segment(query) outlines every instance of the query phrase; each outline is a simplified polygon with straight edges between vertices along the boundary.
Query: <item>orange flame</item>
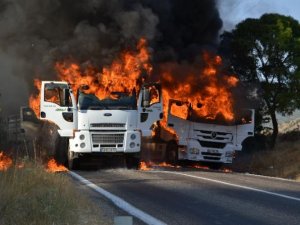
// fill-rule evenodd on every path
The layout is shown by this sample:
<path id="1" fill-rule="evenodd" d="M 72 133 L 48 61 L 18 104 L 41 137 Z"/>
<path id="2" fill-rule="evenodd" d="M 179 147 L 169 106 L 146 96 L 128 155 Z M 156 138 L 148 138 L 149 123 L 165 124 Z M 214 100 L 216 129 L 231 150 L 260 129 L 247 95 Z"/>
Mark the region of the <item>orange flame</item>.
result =
<path id="1" fill-rule="evenodd" d="M 209 170 L 212 169 L 208 166 L 201 165 L 197 163 L 192 163 L 194 164 L 187 166 L 190 168 L 205 170 Z M 232 173 L 232 170 L 228 168 L 222 168 L 217 170 L 225 173 Z"/>
<path id="2" fill-rule="evenodd" d="M 192 168 L 205 170 L 209 170 L 210 168 L 207 166 L 205 166 L 197 164 L 194 164 L 188 167 Z"/>
<path id="3" fill-rule="evenodd" d="M 98 98 L 103 99 L 109 97 L 113 98 L 112 92 L 126 92 L 132 95 L 134 91 L 138 92 L 143 81 L 151 74 L 152 68 L 151 64 L 149 63 L 150 59 L 150 53 L 147 47 L 147 40 L 142 37 L 137 44 L 136 51 L 123 51 L 118 58 L 113 61 L 111 65 L 104 67 L 101 71 L 89 64 L 86 69 L 83 70 L 77 63 L 57 62 L 55 66 L 58 75 L 58 79 L 70 83 L 75 94 L 76 94 L 78 89 L 84 85 L 90 86 L 88 90 L 83 90 L 87 94 L 95 94 Z M 31 95 L 29 101 L 30 107 L 34 109 L 35 113 L 39 118 L 39 112 L 41 81 L 35 78 L 34 84 L 39 93 L 38 95 Z"/>
<path id="4" fill-rule="evenodd" d="M 228 168 L 224 168 L 222 171 L 225 173 L 232 173 L 233 171 L 232 170 Z"/>
<path id="5" fill-rule="evenodd" d="M 39 118 L 40 110 L 40 100 L 41 92 L 40 94 L 41 88 L 41 81 L 38 79 L 34 79 L 34 85 L 38 92 L 37 92 L 38 94 L 36 95 L 32 94 L 29 99 L 29 104 L 30 108 L 32 108 L 35 113 L 37 117 L 38 118 Z"/>
<path id="6" fill-rule="evenodd" d="M 152 169 L 148 166 L 150 165 L 147 165 L 147 163 L 142 161 L 141 163 L 140 161 L 139 170 L 146 171 L 150 170 Z"/>
<path id="7" fill-rule="evenodd" d="M 164 68 L 162 75 L 163 93 L 164 117 L 165 119 L 161 125 L 166 126 L 166 121 L 168 113 L 168 104 L 170 99 L 173 99 L 188 103 L 180 106 L 173 104 L 170 110 L 171 114 L 172 114 L 183 119 L 188 119 L 190 108 L 197 117 L 212 120 L 216 120 L 220 115 L 226 121 L 231 121 L 234 119 L 233 106 L 233 98 L 230 89 L 238 84 L 238 79 L 234 76 L 220 76 L 220 68 L 222 64 L 222 60 L 220 56 L 210 56 L 207 52 L 203 56 L 205 64 L 204 68 L 195 73 L 196 72 L 187 72 L 184 76 L 184 80 L 179 80 L 174 76 L 172 68 Z M 202 86 L 196 86 L 199 84 L 205 84 Z"/>
<path id="8" fill-rule="evenodd" d="M 60 172 L 65 172 L 69 170 L 65 167 L 66 166 L 60 165 L 55 161 L 56 160 L 52 158 L 52 159 L 49 160 L 46 167 L 46 171 L 51 173 Z"/>
<path id="9" fill-rule="evenodd" d="M 156 164 L 154 166 L 164 167 L 175 168 L 181 168 L 181 167 L 177 165 L 174 165 L 164 162 Z"/>
<path id="10" fill-rule="evenodd" d="M 11 161 L 13 160 L 2 152 L 0 152 L 0 171 L 5 171 L 11 167 L 13 162 Z"/>
<path id="11" fill-rule="evenodd" d="M 139 170 L 146 171 L 152 170 L 153 167 L 157 167 L 174 168 L 181 168 L 180 166 L 176 165 L 172 165 L 165 162 L 158 163 L 150 162 L 152 161 L 146 162 L 142 161 L 141 163 L 140 161 L 140 165 Z"/>
<path id="12" fill-rule="evenodd" d="M 164 128 L 175 135 L 175 131 L 167 126 L 168 104 L 170 99 L 174 99 L 189 103 L 181 106 L 172 105 L 171 112 L 174 115 L 184 119 L 188 119 L 192 108 L 193 116 L 211 120 L 215 120 L 219 118 L 226 121 L 231 121 L 234 119 L 233 106 L 233 98 L 230 89 L 238 84 L 238 79 L 234 76 L 221 76 L 221 72 L 222 60 L 220 56 L 212 56 L 207 53 L 203 55 L 204 64 L 201 68 L 193 72 L 186 70 L 183 79 L 178 79 L 174 74 L 177 69 L 165 67 L 160 75 L 162 82 L 162 87 L 164 118 L 160 123 Z M 109 97 L 114 99 L 113 92 L 125 92 L 132 94 L 139 91 L 141 85 L 146 78 L 150 76 L 152 69 L 150 62 L 150 53 L 148 49 L 146 39 L 142 38 L 137 44 L 135 51 L 123 51 L 118 58 L 113 61 L 111 65 L 104 67 L 101 71 L 89 64 L 84 70 L 78 63 L 57 62 L 55 66 L 58 75 L 58 79 L 70 83 L 75 94 L 82 85 L 89 85 L 89 90 L 81 90 L 88 94 L 94 94 L 101 99 Z M 30 96 L 30 105 L 34 110 L 37 116 L 39 115 L 40 94 Z M 34 83 L 40 93 L 41 83 L 37 78 Z M 151 103 L 160 99 L 153 98 Z"/>
<path id="13" fill-rule="evenodd" d="M 66 81 L 72 85 L 72 88 L 75 93 L 83 85 L 88 85 L 90 89 L 83 91 L 87 94 L 95 94 L 99 99 L 103 99 L 107 97 L 112 97 L 111 92 L 124 92 L 131 93 L 135 90 L 138 91 L 140 86 L 145 78 L 144 75 L 150 75 L 153 67 L 149 64 L 150 54 L 147 48 L 147 40 L 142 38 L 137 45 L 137 51 L 128 51 L 121 53 L 117 59 L 113 61 L 111 65 L 103 68 L 101 72 L 100 72 L 95 68 L 90 65 L 83 72 L 78 64 L 68 64 L 64 62 L 60 62 L 55 65 L 60 79 Z"/>

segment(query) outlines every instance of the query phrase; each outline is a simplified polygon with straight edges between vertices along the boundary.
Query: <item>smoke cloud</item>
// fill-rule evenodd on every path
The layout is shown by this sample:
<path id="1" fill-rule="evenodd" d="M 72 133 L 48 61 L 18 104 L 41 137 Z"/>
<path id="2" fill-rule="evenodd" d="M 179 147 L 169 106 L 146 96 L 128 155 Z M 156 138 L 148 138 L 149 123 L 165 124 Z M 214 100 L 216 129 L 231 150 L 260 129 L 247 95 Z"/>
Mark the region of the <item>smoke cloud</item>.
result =
<path id="1" fill-rule="evenodd" d="M 90 0 L 0 0 L 0 75 L 2 108 L 8 113 L 16 112 L 20 105 L 26 105 L 29 93 L 33 91 L 33 79 L 37 77 L 44 80 L 52 80 L 56 78 L 54 67 L 55 62 L 66 59 L 70 59 L 82 64 L 88 62 L 100 68 L 111 63 L 121 49 L 128 48 L 135 45 L 138 39 L 145 37 L 149 42 L 153 57 L 154 66 L 163 62 L 170 62 L 193 61 L 203 48 L 215 48 L 218 38 L 218 33 L 222 26 L 222 22 L 214 0 L 193 0 L 189 1 L 179 0 Z"/>

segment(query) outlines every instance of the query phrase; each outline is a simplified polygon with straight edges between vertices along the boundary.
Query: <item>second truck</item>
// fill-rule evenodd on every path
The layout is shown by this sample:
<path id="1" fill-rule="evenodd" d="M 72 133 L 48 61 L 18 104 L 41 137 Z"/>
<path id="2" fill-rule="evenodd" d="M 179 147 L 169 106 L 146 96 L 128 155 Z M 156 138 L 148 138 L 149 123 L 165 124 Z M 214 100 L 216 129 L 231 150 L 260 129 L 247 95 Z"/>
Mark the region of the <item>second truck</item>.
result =
<path id="1" fill-rule="evenodd" d="M 241 109 L 235 114 L 235 118 L 231 121 L 226 121 L 221 115 L 219 118 L 207 119 L 199 117 L 189 102 L 185 102 L 170 99 L 168 108 L 167 121 L 165 126 L 160 126 L 160 123 L 156 126 L 154 139 L 156 139 L 156 144 L 148 145 L 149 151 L 156 152 L 152 155 L 159 155 L 165 161 L 172 164 L 175 164 L 179 161 L 183 161 L 204 162 L 208 163 L 211 167 L 218 168 L 225 164 L 231 164 L 237 151 L 241 151 L 243 143 L 246 139 L 254 136 L 254 119 L 255 111 L 252 109 Z"/>

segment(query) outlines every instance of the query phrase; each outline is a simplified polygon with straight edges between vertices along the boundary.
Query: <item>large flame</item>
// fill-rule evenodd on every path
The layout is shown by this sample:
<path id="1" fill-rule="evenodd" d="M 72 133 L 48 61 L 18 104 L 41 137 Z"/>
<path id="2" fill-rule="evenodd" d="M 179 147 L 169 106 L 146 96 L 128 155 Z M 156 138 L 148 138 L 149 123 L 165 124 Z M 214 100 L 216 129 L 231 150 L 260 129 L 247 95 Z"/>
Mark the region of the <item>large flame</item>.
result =
<path id="1" fill-rule="evenodd" d="M 0 152 L 0 171 L 5 171 L 11 167 L 13 162 L 11 158 L 6 155 L 2 152 Z"/>
<path id="2" fill-rule="evenodd" d="M 66 166 L 60 165 L 55 161 L 56 160 L 52 158 L 52 159 L 49 160 L 46 167 L 46 171 L 51 173 L 60 172 L 65 172 L 69 170 L 65 167 Z"/>
<path id="3" fill-rule="evenodd" d="M 32 94 L 29 99 L 29 104 L 30 108 L 34 111 L 37 117 L 38 118 L 39 118 L 40 106 L 40 100 L 41 92 L 40 94 L 41 88 L 41 81 L 38 79 L 34 79 L 34 85 L 37 91 L 37 94 Z"/>
<path id="4" fill-rule="evenodd" d="M 95 67 L 89 65 L 84 69 L 81 68 L 79 64 L 64 62 L 56 62 L 55 68 L 57 72 L 58 80 L 65 81 L 72 85 L 71 86 L 76 95 L 78 89 L 84 85 L 88 85 L 89 89 L 83 91 L 87 94 L 95 94 L 100 99 L 108 97 L 115 97 L 110 94 L 113 92 L 126 92 L 130 94 L 135 91 L 138 92 L 143 81 L 150 76 L 152 69 L 150 62 L 150 53 L 147 47 L 147 40 L 142 37 L 137 44 L 135 51 L 125 51 L 120 54 L 118 58 L 113 61 L 111 65 L 104 67 L 101 72 Z M 39 115 L 40 94 L 37 95 L 31 95 L 29 101 L 30 108 L 33 108 L 38 117 Z M 34 84 L 39 93 L 40 93 L 41 83 L 40 79 L 35 79 Z"/>
<path id="5" fill-rule="evenodd" d="M 120 54 L 120 55 L 117 59 L 113 61 L 111 65 L 103 68 L 101 72 L 89 65 L 83 72 L 78 64 L 68 64 L 64 62 L 58 62 L 56 65 L 56 69 L 60 80 L 66 81 L 71 84 L 75 93 L 83 85 L 88 85 L 89 89 L 84 92 L 88 94 L 95 94 L 99 99 L 103 99 L 107 97 L 112 97 L 111 92 L 125 92 L 130 93 L 134 90 L 138 91 L 143 81 L 152 71 L 152 67 L 149 62 L 150 58 L 150 54 L 147 48 L 147 42 L 144 38 L 138 42 L 136 51 L 126 51 Z"/>
<path id="6" fill-rule="evenodd" d="M 178 75 L 174 74 L 174 68 L 172 69 L 165 67 L 159 75 L 162 82 L 163 92 L 163 99 L 164 119 L 161 124 L 166 128 L 166 120 L 168 113 L 168 104 L 170 99 L 173 99 L 188 103 L 181 106 L 172 105 L 171 113 L 183 119 L 187 119 L 192 108 L 193 116 L 211 120 L 221 118 L 226 121 L 231 121 L 234 119 L 233 106 L 233 98 L 231 92 L 231 88 L 237 85 L 238 79 L 234 76 L 222 75 L 221 69 L 222 65 L 222 59 L 218 56 L 213 56 L 207 53 L 203 53 L 203 65 L 196 70 L 187 70 L 182 73 L 179 80 Z M 140 90 L 140 86 L 151 73 L 152 69 L 150 62 L 150 53 L 147 46 L 147 41 L 142 38 L 138 43 L 135 51 L 123 51 L 118 58 L 113 61 L 111 65 L 105 67 L 100 71 L 91 65 L 86 66 L 84 70 L 78 63 L 57 62 L 55 66 L 59 80 L 66 81 L 71 84 L 72 88 L 75 93 L 84 85 L 88 85 L 89 89 L 83 91 L 88 94 L 94 94 L 101 99 L 108 97 L 113 97 L 112 92 L 123 92 L 132 93 Z M 30 105 L 38 116 L 39 110 L 40 95 L 30 96 Z M 41 84 L 40 80 L 36 79 L 34 83 L 39 92 Z"/>
<path id="7" fill-rule="evenodd" d="M 203 54 L 204 67 L 198 71 L 190 73 L 183 74 L 184 78 L 179 80 L 177 79 L 172 70 L 163 72 L 162 77 L 164 108 L 165 119 L 168 111 L 168 104 L 170 99 L 179 100 L 188 104 L 179 105 L 173 104 L 171 110 L 170 110 L 172 114 L 186 120 L 189 115 L 190 108 L 197 117 L 211 120 L 215 120 L 221 116 L 226 121 L 231 121 L 234 119 L 233 106 L 233 98 L 230 89 L 238 84 L 238 79 L 234 76 L 227 76 L 229 75 L 220 76 L 220 68 L 222 64 L 222 59 L 218 56 L 212 56 L 207 53 Z M 163 121 L 163 125 L 165 125 L 166 121 Z"/>

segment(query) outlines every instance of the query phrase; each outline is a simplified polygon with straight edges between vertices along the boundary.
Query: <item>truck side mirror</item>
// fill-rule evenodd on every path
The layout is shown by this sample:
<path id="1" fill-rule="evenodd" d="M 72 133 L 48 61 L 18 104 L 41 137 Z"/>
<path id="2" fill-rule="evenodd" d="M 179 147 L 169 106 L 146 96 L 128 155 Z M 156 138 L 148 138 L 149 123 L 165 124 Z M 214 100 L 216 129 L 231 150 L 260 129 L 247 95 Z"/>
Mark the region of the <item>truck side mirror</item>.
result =
<path id="1" fill-rule="evenodd" d="M 150 106 L 150 93 L 149 89 L 145 88 L 143 88 L 142 93 L 143 98 L 141 99 L 143 99 L 142 103 L 142 107 L 146 107 L 146 108 Z"/>

